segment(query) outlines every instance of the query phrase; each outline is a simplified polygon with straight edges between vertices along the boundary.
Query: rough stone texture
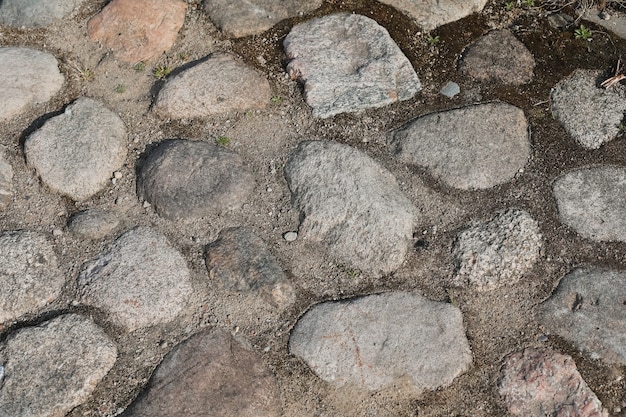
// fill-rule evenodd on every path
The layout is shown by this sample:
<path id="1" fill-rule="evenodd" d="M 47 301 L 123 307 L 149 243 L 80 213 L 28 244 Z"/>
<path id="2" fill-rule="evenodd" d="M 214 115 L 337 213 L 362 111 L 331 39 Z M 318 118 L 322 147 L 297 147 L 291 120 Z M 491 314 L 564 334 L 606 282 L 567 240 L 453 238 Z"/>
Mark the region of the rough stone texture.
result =
<path id="1" fill-rule="evenodd" d="M 15 27 L 39 27 L 49 25 L 73 12 L 85 0 L 2 0 L 0 3 L 0 24 Z"/>
<path id="2" fill-rule="evenodd" d="M 78 279 L 81 295 L 81 301 L 85 304 L 100 308 L 108 312 L 116 323 L 125 327 L 130 331 L 172 321 L 182 310 L 187 303 L 192 291 L 189 271 L 183 256 L 168 244 L 165 237 L 148 228 L 139 227 L 126 233 L 116 240 L 109 251 L 103 253 L 85 266 Z"/>
<path id="3" fill-rule="evenodd" d="M 277 23 L 282 20 L 304 14 L 314 10 L 321 6 L 323 0 L 254 0 L 242 2 L 235 2 L 228 0 L 205 0 L 205 9 L 209 17 L 218 28 L 228 36 L 237 38 L 261 33 L 269 29 Z"/>
<path id="4" fill-rule="evenodd" d="M 162 116 L 178 119 L 195 118 L 200 118 L 223 113 L 265 108 L 271 98 L 271 91 L 268 80 L 256 71 L 228 54 L 216 53 L 204 61 L 184 71 L 168 80 L 159 93 L 155 103 L 154 110 Z"/>
<path id="5" fill-rule="evenodd" d="M 599 166 L 576 170 L 565 174 L 557 178 L 553 184 L 553 193 L 557 203 L 560 220 L 585 238 L 597 241 L 626 241 L 626 168 L 614 166 Z"/>
<path id="6" fill-rule="evenodd" d="M 13 173 L 13 169 L 11 165 L 5 160 L 2 154 L 2 148 L 0 145 L 0 211 L 4 210 L 11 204 L 13 193 L 12 187 Z"/>
<path id="7" fill-rule="evenodd" d="M 380 0 L 380 2 L 394 7 L 413 18 L 426 31 L 430 31 L 441 25 L 459 20 L 473 13 L 482 11 L 488 0 L 423 0 L 419 1 L 411 0 Z"/>
<path id="8" fill-rule="evenodd" d="M 350 146 L 330 141 L 305 141 L 300 144 L 285 166 L 284 171 L 292 196 L 293 205 L 305 215 L 298 233 L 306 239 L 324 242 L 331 255 L 352 266 L 375 275 L 384 275 L 398 268 L 404 260 L 410 240 L 417 210 L 401 192 L 393 176 L 368 156 Z"/>
<path id="9" fill-rule="evenodd" d="M 609 19 L 604 19 L 600 16 L 600 12 L 597 7 L 591 7 L 588 9 L 582 11 L 584 12 L 582 16 L 584 20 L 588 20 L 598 25 L 603 27 L 622 38 L 626 40 L 626 16 L 624 16 L 620 13 L 613 13 Z"/>
<path id="10" fill-rule="evenodd" d="M 200 218 L 207 215 L 237 209 L 243 204 L 255 185 L 253 176 L 244 165 L 240 157 L 234 152 L 214 144 L 200 141 L 180 140 L 170 140 L 161 144 L 148 155 L 139 172 L 137 180 L 137 188 L 139 197 L 148 201 L 160 216 L 172 220 Z"/>
<path id="11" fill-rule="evenodd" d="M 550 298 L 542 304 L 539 312 L 540 320 L 547 330 L 569 340 L 580 349 L 591 353 L 593 357 L 599 357 L 611 363 L 626 364 L 626 335 L 623 330 L 626 326 L 626 313 L 624 306 L 626 299 L 626 273 L 617 271 L 604 270 L 597 268 L 581 268 L 573 271 L 564 278 Z"/>
<path id="12" fill-rule="evenodd" d="M 597 86 L 597 80 L 600 74 L 598 71 L 576 70 L 571 76 L 560 82 L 551 90 L 551 107 L 554 115 L 578 144 L 588 149 L 597 149 L 605 143 L 612 140 L 618 135 L 626 107 L 626 87 L 619 84 L 607 89 Z M 598 109 L 598 111 L 590 111 L 590 109 Z"/>
<path id="13" fill-rule="evenodd" d="M 312 107 L 314 116 L 324 118 L 345 112 L 354 112 L 365 109 L 381 107 L 395 102 L 410 99 L 421 90 L 421 84 L 411 64 L 392 39 L 386 29 L 367 17 L 354 14 L 336 14 L 310 20 L 294 26 L 283 42 L 284 49 L 289 61 L 287 69 L 292 79 L 297 79 L 304 83 L 304 93 L 306 102 Z"/>
<path id="14" fill-rule="evenodd" d="M 59 70 L 56 58 L 51 54 L 27 48 L 9 47 L 1 47 L 0 52 L 0 122 L 13 118 L 23 111 L 27 106 L 46 102 L 61 89 L 65 79 Z"/>
<path id="15" fill-rule="evenodd" d="M 572 358 L 548 349 L 534 349 L 530 348 L 520 352 L 514 353 L 507 358 L 503 366 L 503 377 L 500 383 L 499 392 L 503 397 L 510 413 L 514 415 L 528 417 L 532 416 L 541 417 L 547 416 L 564 417 L 608 417 L 608 412 L 602 408 L 602 404 L 590 389 L 580 375 Z"/>
<path id="16" fill-rule="evenodd" d="M 78 213 L 72 216 L 68 224 L 68 229 L 79 237 L 94 240 L 99 240 L 111 234 L 120 224 L 120 217 L 114 213 L 98 209 L 90 209 Z"/>
<path id="17" fill-rule="evenodd" d="M 0 386 L 0 415 L 8 417 L 63 417 L 74 408 L 87 400 L 96 386 L 109 371 L 116 361 L 117 349 L 115 345 L 105 333 L 88 318 L 74 314 L 60 316 L 35 327 L 27 327 L 10 334 L 5 343 L 0 346 L 0 363 L 4 368 L 4 378 Z"/>
<path id="18" fill-rule="evenodd" d="M 53 248 L 44 235 L 37 232 L 27 231 L 13 231 L 0 234 L 0 324 L 18 318 L 27 313 L 33 313 L 58 297 L 65 282 L 65 278 L 57 266 L 57 259 Z"/>
<path id="19" fill-rule="evenodd" d="M 417 118 L 393 133 L 392 143 L 395 147 L 395 154 L 405 163 L 424 166 L 432 176 L 455 188 L 466 189 L 481 189 L 490 188 L 511 180 L 527 163 L 530 153 L 530 144 L 527 121 L 521 109 L 504 103 L 490 103 L 435 113 Z"/>
<path id="20" fill-rule="evenodd" d="M 211 279 L 217 282 L 219 286 L 230 291 L 258 294 L 277 306 L 282 306 L 293 303 L 295 299 L 295 293 L 284 272 L 263 241 L 253 233 L 252 229 L 241 227 L 222 230 L 218 239 L 207 246 L 206 251 L 206 265 Z"/>
<path id="21" fill-rule="evenodd" d="M 542 239 L 537 222 L 526 212 L 521 210 L 510 209 L 496 215 L 486 223 L 473 225 L 458 236 L 453 249 L 457 264 L 455 280 L 458 285 L 471 287 L 481 291 L 488 291 L 518 282 L 525 274 L 531 270 L 539 258 L 542 245 Z"/>
<path id="22" fill-rule="evenodd" d="M 24 145 L 24 150 L 28 163 L 36 169 L 44 183 L 53 190 L 66 195 L 75 200 L 84 200 L 94 195 L 108 185 L 113 172 L 121 167 L 126 157 L 126 129 L 120 117 L 108 109 L 101 103 L 89 98 L 80 98 L 66 108 L 64 113 L 50 119 L 38 130 L 27 138 Z"/>
<path id="23" fill-rule="evenodd" d="M 104 7 L 102 11 L 88 22 L 88 34 L 91 39 L 102 42 L 106 47 L 112 49 L 117 59 L 131 63 L 153 59 L 170 49 L 175 42 L 178 32 L 183 25 L 187 6 L 186 2 L 179 0 L 113 0 Z"/>
<path id="24" fill-rule="evenodd" d="M 121 417 L 209 416 L 214 417 L 280 417 L 280 399 L 274 375 L 262 362 L 258 355 L 229 334 L 221 330 L 211 330 L 205 329 L 178 345 L 168 354 L 152 376 L 147 388 Z"/>
<path id="25" fill-rule="evenodd" d="M 511 85 L 521 85 L 532 80 L 535 61 L 529 50 L 508 30 L 494 30 L 485 35 L 468 47 L 459 65 L 459 70 L 470 77 L 481 81 L 492 82 L 498 82 Z"/>
<path id="26" fill-rule="evenodd" d="M 370 390 L 376 390 L 389 386 L 401 378 L 407 378 L 416 391 L 431 390 L 450 384 L 454 378 L 465 371 L 473 360 L 464 332 L 461 311 L 450 304 L 428 300 L 420 296 L 406 293 L 387 293 L 368 296 L 347 301 L 327 302 L 315 305 L 298 321 L 290 337 L 289 346 L 290 352 L 302 358 L 320 378 L 337 386 L 353 385 Z"/>

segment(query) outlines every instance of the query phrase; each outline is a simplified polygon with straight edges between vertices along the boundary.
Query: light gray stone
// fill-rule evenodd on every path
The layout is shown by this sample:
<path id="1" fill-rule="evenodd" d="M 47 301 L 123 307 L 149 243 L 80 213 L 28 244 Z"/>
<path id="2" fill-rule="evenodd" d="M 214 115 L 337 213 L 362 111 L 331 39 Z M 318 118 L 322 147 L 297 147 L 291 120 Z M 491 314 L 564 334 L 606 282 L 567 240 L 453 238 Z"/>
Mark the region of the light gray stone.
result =
<path id="1" fill-rule="evenodd" d="M 460 93 L 460 87 L 457 83 L 450 81 L 448 81 L 442 88 L 439 93 L 449 98 L 452 98 Z"/>
<path id="2" fill-rule="evenodd" d="M 120 219 L 119 215 L 111 212 L 98 209 L 90 209 L 78 213 L 72 216 L 68 224 L 68 229 L 79 237 L 94 240 L 99 240 L 111 234 L 120 224 Z"/>
<path id="3" fill-rule="evenodd" d="M 66 108 L 64 113 L 49 120 L 38 130 L 29 136 L 25 142 L 24 149 L 28 163 L 35 168 L 43 181 L 53 190 L 66 195 L 75 200 L 85 200 L 105 188 L 114 172 L 122 166 L 127 153 L 126 144 L 127 135 L 125 126 L 120 117 L 108 109 L 101 103 L 89 98 L 80 98 Z"/>
<path id="4" fill-rule="evenodd" d="M 370 390 L 378 390 L 389 386 L 401 379 L 406 379 L 417 392 L 436 389 L 450 384 L 453 379 L 468 369 L 472 361 L 472 355 L 464 332 L 461 311 L 450 304 L 428 300 L 420 296 L 406 293 L 383 293 L 346 301 L 328 302 L 315 305 L 300 318 L 293 330 L 289 342 L 289 352 L 304 360 L 320 378 L 339 387 L 351 385 Z"/>
<path id="5" fill-rule="evenodd" d="M 405 163 L 426 167 L 432 176 L 455 188 L 464 189 L 486 189 L 510 181 L 527 162 L 530 155 L 530 144 L 527 121 L 521 109 L 504 103 L 490 103 L 470 106 L 426 115 L 412 121 L 392 134 L 392 143 L 396 155 Z"/>
<path id="6" fill-rule="evenodd" d="M 582 17 L 586 20 L 590 21 L 597 25 L 601 26 L 613 33 L 626 40 L 626 17 L 621 13 L 616 13 L 612 15 L 610 19 L 603 19 L 600 14 L 603 13 L 595 7 L 590 7 L 589 10 L 584 10 Z"/>
<path id="7" fill-rule="evenodd" d="M 116 361 L 117 349 L 115 345 L 102 329 L 86 317 L 74 314 L 67 314 L 46 322 L 38 326 L 23 328 L 9 335 L 8 339 L 0 347 L 0 362 L 4 369 L 4 378 L 0 385 L 0 416 L 5 417 L 63 417 L 74 408 L 89 399 L 96 386 L 109 371 Z"/>
<path id="8" fill-rule="evenodd" d="M 68 15 L 78 8 L 85 0 L 2 0 L 0 3 L 0 24 L 15 27 L 39 27 L 48 25 Z"/>
<path id="9" fill-rule="evenodd" d="M 399 101 L 410 99 L 421 90 L 421 84 L 411 64 L 392 39 L 386 29 L 379 25 L 372 19 L 356 14 L 336 14 L 310 20 L 294 26 L 283 42 L 286 55 L 290 61 L 287 66 L 287 70 L 291 77 L 304 83 L 304 93 L 306 102 L 311 106 L 315 117 L 326 118 L 341 113 L 381 107 Z"/>
<path id="10" fill-rule="evenodd" d="M 81 303 L 102 309 L 107 312 L 115 323 L 124 327 L 129 331 L 172 321 L 185 307 L 192 292 L 189 269 L 182 255 L 168 243 L 165 237 L 148 228 L 139 227 L 127 232 L 115 241 L 110 249 L 86 264 L 78 279 Z"/>
<path id="11" fill-rule="evenodd" d="M 31 105 L 44 103 L 51 99 L 61 88 L 65 80 L 58 68 L 58 62 L 53 55 L 43 52 L 27 48 L 9 47 L 1 47 L 0 52 L 0 121 L 5 121 L 15 117 Z"/>
<path id="12" fill-rule="evenodd" d="M 31 231 L 13 231 L 0 233 L 0 324 L 16 319 L 25 314 L 35 312 L 56 299 L 59 295 L 65 282 L 64 274 L 59 270 L 56 255 L 52 246 L 43 234 Z"/>
<path id="13" fill-rule="evenodd" d="M 390 273 L 399 267 L 404 260 L 411 238 L 417 210 L 401 192 L 393 175 L 368 156 L 353 147 L 331 141 L 306 141 L 301 143 L 286 164 L 284 171 L 292 196 L 293 205 L 304 214 L 299 230 L 299 235 L 306 239 L 323 242 L 331 255 L 365 272 L 378 276 Z"/>
<path id="14" fill-rule="evenodd" d="M 12 200 L 13 192 L 12 188 L 13 170 L 12 166 L 5 160 L 1 152 L 2 148 L 0 146 L 0 211 L 6 209 L 10 204 Z"/>
<path id="15" fill-rule="evenodd" d="M 480 12 L 484 7 L 488 0 L 423 0 L 419 1 L 413 0 L 380 0 L 380 2 L 391 6 L 405 13 L 414 19 L 426 31 L 430 31 L 441 25 L 459 20 L 473 13 Z"/>

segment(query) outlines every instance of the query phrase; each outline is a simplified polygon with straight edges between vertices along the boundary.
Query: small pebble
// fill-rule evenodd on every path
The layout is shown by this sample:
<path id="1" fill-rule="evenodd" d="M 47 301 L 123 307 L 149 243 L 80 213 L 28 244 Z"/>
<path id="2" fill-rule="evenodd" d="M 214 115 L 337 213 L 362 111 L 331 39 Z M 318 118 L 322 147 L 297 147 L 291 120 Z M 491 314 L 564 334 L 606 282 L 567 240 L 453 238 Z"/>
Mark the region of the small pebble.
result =
<path id="1" fill-rule="evenodd" d="M 455 96 L 460 93 L 460 88 L 458 84 L 454 82 L 448 81 L 443 87 L 440 91 L 441 94 L 449 98 L 451 98 Z"/>
<path id="2" fill-rule="evenodd" d="M 121 179 L 123 175 L 122 174 L 121 172 L 117 171 L 116 170 L 113 174 L 114 178 L 117 179 Z"/>
<path id="3" fill-rule="evenodd" d="M 143 208 L 147 208 L 146 209 L 150 207 L 151 205 L 148 201 L 144 201 L 143 204 Z"/>
<path id="4" fill-rule="evenodd" d="M 283 236 L 284 239 L 288 242 L 292 242 L 296 240 L 298 235 L 297 232 L 291 231 L 290 232 L 286 232 Z"/>
<path id="5" fill-rule="evenodd" d="M 545 335 L 540 335 L 537 340 L 540 342 L 544 343 L 548 341 L 548 337 Z"/>
<path id="6" fill-rule="evenodd" d="M 54 237 L 55 236 L 59 236 L 63 235 L 63 231 L 60 229 L 54 229 L 52 233 Z"/>

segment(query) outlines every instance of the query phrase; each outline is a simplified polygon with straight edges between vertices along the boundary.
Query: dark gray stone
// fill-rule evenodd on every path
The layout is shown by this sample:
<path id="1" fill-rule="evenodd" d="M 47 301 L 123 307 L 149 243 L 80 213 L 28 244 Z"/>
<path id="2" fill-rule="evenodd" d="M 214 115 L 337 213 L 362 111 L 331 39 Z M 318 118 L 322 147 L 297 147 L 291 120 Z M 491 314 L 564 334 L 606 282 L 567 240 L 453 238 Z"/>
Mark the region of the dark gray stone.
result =
<path id="1" fill-rule="evenodd" d="M 13 194 L 12 185 L 13 173 L 13 169 L 11 165 L 5 160 L 2 154 L 2 148 L 0 145 L 0 211 L 6 209 L 11 203 Z"/>
<path id="2" fill-rule="evenodd" d="M 72 216 L 68 224 L 68 229 L 79 237 L 94 240 L 99 240 L 111 234 L 120 224 L 120 218 L 118 214 L 98 209 L 90 209 L 78 213 Z"/>
<path id="3" fill-rule="evenodd" d="M 459 20 L 473 13 L 481 12 L 488 0 L 422 0 L 418 1 L 412 0 L 380 0 L 380 2 L 391 6 L 401 11 L 411 17 L 426 31 L 430 31 L 441 25 Z"/>
<path id="4" fill-rule="evenodd" d="M 67 16 L 75 10 L 85 1 L 83 0 L 2 0 L 0 3 L 0 24 L 15 27 L 39 27 L 48 25 Z"/>

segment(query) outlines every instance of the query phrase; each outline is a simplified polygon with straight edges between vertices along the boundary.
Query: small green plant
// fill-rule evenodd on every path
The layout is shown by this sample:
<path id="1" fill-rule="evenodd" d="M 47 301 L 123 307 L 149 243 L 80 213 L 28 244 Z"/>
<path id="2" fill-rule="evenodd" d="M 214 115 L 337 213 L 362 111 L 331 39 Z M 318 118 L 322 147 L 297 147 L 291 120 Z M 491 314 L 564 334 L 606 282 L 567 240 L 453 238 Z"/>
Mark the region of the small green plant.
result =
<path id="1" fill-rule="evenodd" d="M 226 146 L 231 142 L 231 138 L 230 138 L 226 136 L 221 136 L 216 139 L 216 144 L 222 146 Z"/>
<path id="2" fill-rule="evenodd" d="M 162 80 L 163 80 L 169 76 L 172 70 L 173 69 L 169 66 L 164 64 L 159 64 L 154 70 L 154 75 L 157 79 Z"/>
<path id="3" fill-rule="evenodd" d="M 438 35 L 433 37 L 431 34 L 427 39 L 428 43 L 432 46 L 434 46 L 438 43 L 440 42 L 440 36 Z"/>
<path id="4" fill-rule="evenodd" d="M 535 7 L 535 3 L 534 0 L 521 0 L 521 5 L 525 7 L 530 8 Z"/>
<path id="5" fill-rule="evenodd" d="M 516 1 L 510 1 L 505 4 L 505 8 L 508 12 L 509 11 L 513 10 L 516 4 Z"/>
<path id="6" fill-rule="evenodd" d="M 75 64 L 71 64 L 75 72 L 74 76 L 78 79 L 84 81 L 90 82 L 91 80 L 92 82 L 95 77 L 95 73 L 89 68 L 85 66 Z"/>
<path id="7" fill-rule="evenodd" d="M 135 63 L 134 67 L 133 67 L 136 72 L 142 72 L 145 70 L 146 64 L 142 61 Z"/>
<path id="8" fill-rule="evenodd" d="M 282 104 L 282 103 L 283 100 L 281 96 L 274 96 L 271 98 L 271 102 L 274 104 L 278 105 Z"/>
<path id="9" fill-rule="evenodd" d="M 119 94 L 121 94 L 125 92 L 126 91 L 126 87 L 124 85 L 120 84 L 118 85 L 117 85 L 114 91 Z"/>
<path id="10" fill-rule="evenodd" d="M 581 24 L 579 28 L 574 31 L 574 33 L 575 39 L 590 40 L 591 40 L 592 32 L 590 29 Z"/>

